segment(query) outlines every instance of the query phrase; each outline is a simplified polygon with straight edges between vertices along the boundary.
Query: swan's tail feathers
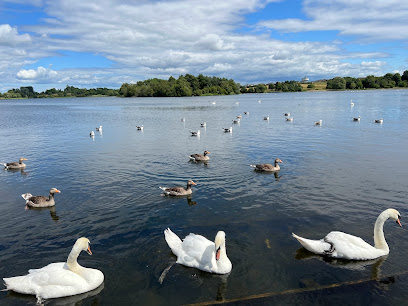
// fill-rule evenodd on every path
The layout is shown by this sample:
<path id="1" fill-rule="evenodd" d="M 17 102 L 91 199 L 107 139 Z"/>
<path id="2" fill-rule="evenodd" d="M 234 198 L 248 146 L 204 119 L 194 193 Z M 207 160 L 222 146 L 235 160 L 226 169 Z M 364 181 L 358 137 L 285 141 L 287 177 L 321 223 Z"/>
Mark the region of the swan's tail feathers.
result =
<path id="1" fill-rule="evenodd" d="M 4 168 L 6 168 L 7 170 L 8 167 L 6 163 L 0 163 L 0 164 L 4 166 Z"/>
<path id="2" fill-rule="evenodd" d="M 164 231 L 166 241 L 169 246 L 174 254 L 176 255 L 178 254 L 178 250 L 180 250 L 182 246 L 182 242 L 180 238 L 168 228 Z"/>
<path id="3" fill-rule="evenodd" d="M 292 233 L 292 236 L 297 239 L 302 246 L 309 251 L 314 253 L 317 254 L 323 255 L 327 255 L 329 251 L 333 248 L 333 245 L 329 243 L 324 241 L 323 239 L 319 240 L 313 240 L 304 238 Z"/>
<path id="4" fill-rule="evenodd" d="M 32 194 L 28 193 L 20 195 L 22 196 L 24 200 L 28 201 L 32 196 Z"/>
<path id="5" fill-rule="evenodd" d="M 256 168 L 256 165 L 250 165 L 250 167 Z"/>

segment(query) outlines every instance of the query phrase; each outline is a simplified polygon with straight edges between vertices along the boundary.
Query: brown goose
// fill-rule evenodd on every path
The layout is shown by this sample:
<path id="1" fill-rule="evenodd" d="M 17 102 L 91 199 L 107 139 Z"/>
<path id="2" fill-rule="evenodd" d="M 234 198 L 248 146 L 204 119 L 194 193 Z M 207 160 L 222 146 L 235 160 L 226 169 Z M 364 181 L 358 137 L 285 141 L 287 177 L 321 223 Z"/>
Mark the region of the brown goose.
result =
<path id="1" fill-rule="evenodd" d="M 2 164 L 5 168 L 6 169 L 19 169 L 24 168 L 27 166 L 22 162 L 28 159 L 21 157 L 19 160 L 19 162 L 3 163 Z"/>
<path id="2" fill-rule="evenodd" d="M 210 158 L 206 155 L 211 153 L 208 151 L 204 151 L 203 155 L 199 154 L 193 154 L 189 156 L 190 160 L 198 162 L 196 161 L 208 161 L 209 159 Z"/>
<path id="3" fill-rule="evenodd" d="M 30 193 L 22 194 L 22 196 L 26 201 L 26 205 L 30 207 L 50 207 L 55 205 L 54 196 L 55 193 L 60 193 L 61 191 L 55 188 L 52 188 L 49 193 L 49 197 L 43 196 L 32 196 Z"/>
<path id="4" fill-rule="evenodd" d="M 192 194 L 192 191 L 191 186 L 197 184 L 190 180 L 187 183 L 187 188 L 181 187 L 173 187 L 167 188 L 169 187 L 159 187 L 160 189 L 164 191 L 165 195 L 174 196 L 179 196 Z"/>
<path id="5" fill-rule="evenodd" d="M 255 169 L 253 170 L 260 171 L 270 171 L 268 172 L 279 171 L 280 169 L 280 167 L 278 163 L 284 163 L 279 158 L 275 159 L 274 165 L 270 164 L 265 164 L 249 165 Z"/>

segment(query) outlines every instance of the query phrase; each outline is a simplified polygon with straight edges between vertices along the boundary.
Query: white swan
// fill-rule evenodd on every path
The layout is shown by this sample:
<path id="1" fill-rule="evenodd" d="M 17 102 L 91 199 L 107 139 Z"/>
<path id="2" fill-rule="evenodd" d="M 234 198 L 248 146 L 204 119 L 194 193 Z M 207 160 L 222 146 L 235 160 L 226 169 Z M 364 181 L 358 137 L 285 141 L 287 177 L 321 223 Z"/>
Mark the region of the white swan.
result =
<path id="1" fill-rule="evenodd" d="M 219 274 L 225 274 L 230 272 L 232 268 L 232 264 L 226 254 L 225 237 L 225 232 L 221 231 L 218 232 L 215 238 L 215 243 L 202 236 L 191 233 L 182 240 L 168 228 L 164 232 L 166 241 L 172 251 L 177 257 L 177 263 L 190 267 L 194 267 L 207 272 Z"/>
<path id="2" fill-rule="evenodd" d="M 388 218 L 395 220 L 399 226 L 402 226 L 400 222 L 400 215 L 398 211 L 390 208 L 382 212 L 378 217 L 375 223 L 374 230 L 374 239 L 375 247 L 372 246 L 359 237 L 336 231 L 330 232 L 327 236 L 320 240 L 311 240 L 300 237 L 292 233 L 293 237 L 297 239 L 301 244 L 304 247 L 311 252 L 322 255 L 326 255 L 330 257 L 357 260 L 368 260 L 377 258 L 389 254 L 389 248 L 384 236 L 383 229 L 383 225 Z"/>
<path id="3" fill-rule="evenodd" d="M 19 293 L 36 295 L 39 302 L 43 299 L 57 298 L 79 294 L 96 289 L 104 280 L 104 276 L 102 272 L 95 269 L 82 267 L 77 263 L 77 258 L 82 250 L 87 251 L 91 256 L 92 253 L 89 246 L 90 242 L 87 238 L 82 237 L 76 241 L 69 255 L 66 263 L 62 262 L 52 263 L 40 269 L 30 269 L 27 275 L 8 278 L 2 278 L 8 290 L 12 290 Z"/>

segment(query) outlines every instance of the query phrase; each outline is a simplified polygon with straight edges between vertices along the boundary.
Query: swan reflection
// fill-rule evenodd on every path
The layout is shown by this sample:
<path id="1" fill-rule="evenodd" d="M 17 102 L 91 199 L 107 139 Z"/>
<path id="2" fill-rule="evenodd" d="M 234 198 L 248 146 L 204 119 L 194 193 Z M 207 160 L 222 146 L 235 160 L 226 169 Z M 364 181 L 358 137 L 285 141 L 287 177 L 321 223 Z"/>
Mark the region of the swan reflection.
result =
<path id="1" fill-rule="evenodd" d="M 367 266 L 371 266 L 372 271 L 371 272 L 371 278 L 379 279 L 380 275 L 380 268 L 383 262 L 387 259 L 388 255 L 380 257 L 375 259 L 369 260 L 360 260 L 362 261 L 354 260 L 340 259 L 336 258 L 318 255 L 311 252 L 302 247 L 297 250 L 295 255 L 295 259 L 300 260 L 318 259 L 328 264 L 336 267 L 343 268 L 351 270 L 365 270 Z"/>
<path id="2" fill-rule="evenodd" d="M 71 305 L 73 306 L 78 305 L 83 305 L 82 301 L 88 298 L 98 295 L 104 288 L 104 282 L 99 287 L 91 291 L 76 295 L 60 298 L 50 299 L 46 300 L 42 300 L 41 305 L 62 305 L 66 306 Z M 22 300 L 33 305 L 36 305 L 37 301 L 36 297 L 32 295 L 28 295 L 17 293 L 13 291 L 8 291 L 7 298 Z M 100 304 L 96 296 L 92 301 L 90 301 L 89 305 L 96 305 Z"/>

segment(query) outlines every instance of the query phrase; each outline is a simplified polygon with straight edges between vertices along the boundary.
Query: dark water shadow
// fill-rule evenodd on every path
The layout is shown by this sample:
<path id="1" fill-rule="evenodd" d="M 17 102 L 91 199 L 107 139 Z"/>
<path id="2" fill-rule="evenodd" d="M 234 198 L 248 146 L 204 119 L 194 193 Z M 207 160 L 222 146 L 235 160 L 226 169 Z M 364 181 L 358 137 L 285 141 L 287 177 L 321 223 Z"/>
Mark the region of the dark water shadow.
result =
<path id="1" fill-rule="evenodd" d="M 7 298 L 19 300 L 24 301 L 25 304 L 32 305 L 73 305 L 71 306 L 78 305 L 82 305 L 82 300 L 98 295 L 104 288 L 104 282 L 99 287 L 91 291 L 76 295 L 66 297 L 44 300 L 41 301 L 41 304 L 37 304 L 37 298 L 33 295 L 29 295 L 17 293 L 13 291 L 8 291 Z M 100 303 L 97 296 L 88 304 L 93 305 L 99 305 Z"/>
<path id="2" fill-rule="evenodd" d="M 187 162 L 192 164 L 201 165 L 208 166 L 209 160 L 205 161 L 198 161 L 190 159 L 190 160 Z"/>
<path id="3" fill-rule="evenodd" d="M 284 175 L 280 175 L 280 170 L 276 171 L 261 171 L 254 169 L 254 172 L 259 173 L 261 175 L 273 175 L 275 177 L 275 181 L 279 181 L 283 176 Z"/>
<path id="4" fill-rule="evenodd" d="M 60 217 L 57 215 L 56 211 L 56 207 L 55 205 L 50 207 L 30 207 L 26 205 L 26 210 L 30 210 L 39 212 L 45 210 L 49 210 L 50 214 L 51 217 L 53 221 L 59 221 Z"/>
<path id="5" fill-rule="evenodd" d="M 21 172 L 19 173 L 23 176 L 27 176 L 29 173 L 30 172 L 26 172 L 25 169 L 26 168 L 14 169 L 10 169 L 4 168 L 4 172 L 5 171 L 12 173 L 14 173 Z"/>

